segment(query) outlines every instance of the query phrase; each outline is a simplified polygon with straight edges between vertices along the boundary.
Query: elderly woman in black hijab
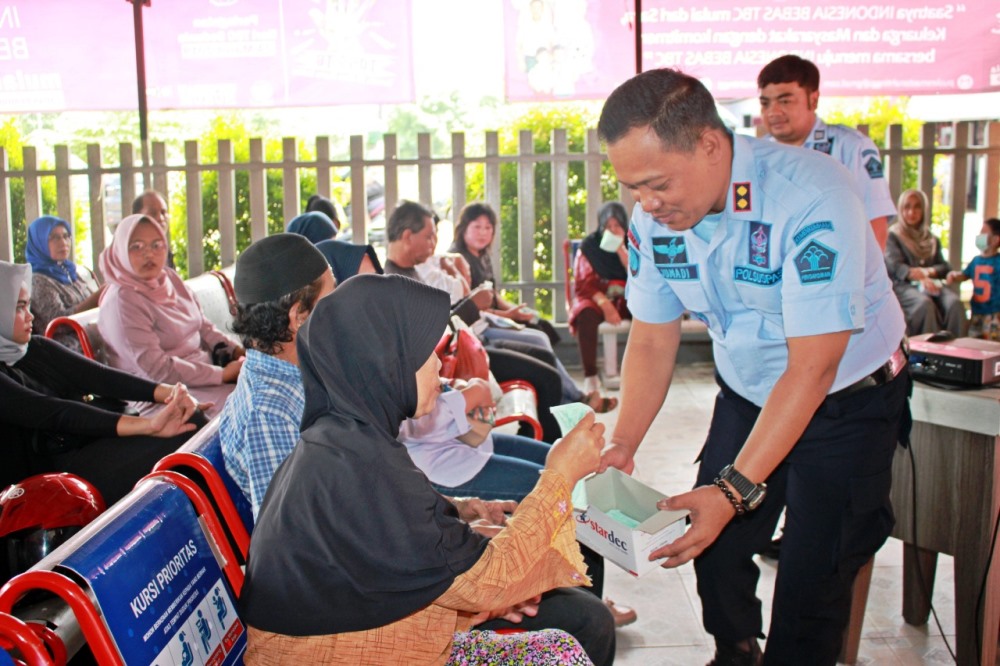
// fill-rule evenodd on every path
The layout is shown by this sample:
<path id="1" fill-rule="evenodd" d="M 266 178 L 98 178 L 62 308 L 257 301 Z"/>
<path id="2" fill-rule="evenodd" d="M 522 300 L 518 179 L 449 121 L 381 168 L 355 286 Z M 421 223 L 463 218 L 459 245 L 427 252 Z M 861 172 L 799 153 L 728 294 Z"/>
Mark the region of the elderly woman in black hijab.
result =
<path id="1" fill-rule="evenodd" d="M 300 441 L 272 479 L 255 527 L 241 604 L 249 629 L 248 665 L 288 663 L 365 664 L 589 664 L 589 660 L 572 636 L 550 630 L 505 636 L 486 631 L 469 631 L 474 622 L 555 587 L 587 584 L 576 537 L 569 492 L 579 479 L 598 468 L 604 429 L 590 416 L 552 448 L 537 485 L 494 538 L 488 540 L 471 530 L 455 504 L 435 492 L 396 437 L 403 418 L 428 414 L 440 392 L 439 361 L 432 351 L 449 319 L 449 301 L 446 293 L 398 276 L 359 275 L 320 302 L 299 335 L 297 348 L 307 396 Z"/>

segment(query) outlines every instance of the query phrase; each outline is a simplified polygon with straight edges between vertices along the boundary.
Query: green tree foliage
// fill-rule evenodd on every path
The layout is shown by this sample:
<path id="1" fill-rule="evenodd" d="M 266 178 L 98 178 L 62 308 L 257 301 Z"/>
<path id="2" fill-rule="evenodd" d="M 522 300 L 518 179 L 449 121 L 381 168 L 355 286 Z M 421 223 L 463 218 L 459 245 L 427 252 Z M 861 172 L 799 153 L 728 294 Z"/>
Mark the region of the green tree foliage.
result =
<path id="1" fill-rule="evenodd" d="M 23 177 L 9 180 L 11 204 L 11 222 L 13 234 L 14 262 L 25 262 L 25 248 L 27 236 L 27 227 L 32 220 L 26 220 L 25 201 L 25 185 Z M 0 124 L 0 146 L 7 151 L 8 167 L 12 170 L 19 170 L 23 168 L 23 146 L 21 126 L 16 117 L 9 117 Z M 53 177 L 41 178 L 42 214 L 55 214 L 56 206 L 56 185 Z M 51 168 L 51 164 L 42 161 L 39 168 Z M 77 242 L 82 236 L 78 229 L 76 236 Z"/>
<path id="2" fill-rule="evenodd" d="M 903 143 L 905 147 L 917 147 L 920 143 L 922 124 L 907 114 L 908 98 L 890 99 L 883 96 L 872 99 L 868 108 L 863 111 L 856 110 L 852 111 L 836 110 L 822 115 L 825 121 L 832 124 L 841 124 L 853 127 L 863 124 L 868 125 L 868 135 L 881 150 L 886 148 L 889 125 L 900 124 L 903 129 Z M 916 158 L 905 158 L 903 172 L 903 190 L 916 187 L 918 183 L 918 167 Z"/>
<path id="3" fill-rule="evenodd" d="M 566 129 L 569 152 L 582 153 L 585 147 L 586 130 L 596 125 L 597 118 L 594 111 L 584 106 L 572 105 L 541 105 L 530 108 L 499 131 L 500 154 L 517 154 L 519 130 L 531 129 L 535 154 L 551 153 L 551 132 L 556 129 Z M 534 257 L 533 276 L 541 281 L 553 280 L 552 233 L 552 171 L 549 163 L 538 163 L 534 170 L 534 202 L 536 218 L 533 237 Z M 518 228 L 518 169 L 516 164 L 502 164 L 501 169 L 501 207 L 499 211 L 501 254 L 500 274 L 505 282 L 518 280 L 519 237 Z M 586 228 L 586 197 L 584 166 L 583 161 L 572 161 L 569 165 L 568 185 L 569 201 L 568 233 L 571 238 L 582 237 Z M 467 168 L 467 201 L 482 200 L 485 196 L 485 170 L 481 164 Z M 608 200 L 617 198 L 617 187 L 610 164 L 605 161 L 601 178 L 603 199 Z M 551 305 L 542 289 L 538 295 L 542 300 L 537 306 L 546 314 L 551 314 Z"/>
<path id="4" fill-rule="evenodd" d="M 209 128 L 199 139 L 199 161 L 205 164 L 216 164 L 218 160 L 218 140 L 231 140 L 235 164 L 248 163 L 250 139 L 252 130 L 238 113 L 214 117 Z M 221 266 L 221 236 L 219 228 L 219 201 L 218 174 L 212 170 L 201 173 L 203 233 L 203 253 L 205 270 Z M 178 271 L 183 276 L 188 276 L 187 208 L 186 191 L 182 185 L 171 199 L 171 239 Z M 235 173 L 235 205 L 237 254 L 251 243 L 249 172 L 238 168 Z M 284 230 L 287 220 L 283 218 L 284 192 L 281 169 L 268 169 L 266 174 L 268 234 L 278 233 Z M 316 171 L 300 172 L 299 210 L 307 198 L 316 192 Z M 282 158 L 282 141 L 278 138 L 264 139 L 265 161 L 278 163 Z M 314 152 L 299 139 L 298 158 L 305 161 L 314 159 Z"/>

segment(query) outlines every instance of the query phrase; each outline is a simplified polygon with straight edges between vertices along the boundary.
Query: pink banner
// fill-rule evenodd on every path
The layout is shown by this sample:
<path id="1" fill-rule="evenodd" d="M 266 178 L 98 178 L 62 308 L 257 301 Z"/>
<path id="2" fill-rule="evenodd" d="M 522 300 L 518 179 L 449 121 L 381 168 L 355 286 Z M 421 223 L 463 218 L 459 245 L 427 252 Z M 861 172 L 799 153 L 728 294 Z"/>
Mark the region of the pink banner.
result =
<path id="1" fill-rule="evenodd" d="M 148 104 L 150 109 L 238 108 L 408 102 L 414 99 L 412 68 L 411 0 L 155 0 L 143 10 Z M 138 107 L 132 5 L 125 0 L 11 0 L 0 5 L 0 112 L 87 110 L 126 110 Z"/>
<path id="2" fill-rule="evenodd" d="M 506 54 L 506 98 L 511 101 L 536 101 L 604 98 L 622 81 L 635 72 L 634 29 L 622 15 L 634 4 L 631 0 L 504 0 L 504 19 Z"/>
<path id="3" fill-rule="evenodd" d="M 147 45 L 147 89 L 151 108 L 236 108 L 408 102 L 413 100 L 410 0 L 292 0 L 187 0 L 183 2 L 156 0 L 145 14 Z"/>
<path id="4" fill-rule="evenodd" d="M 134 48 L 131 7 L 122 0 L 107 0 L 83 3 L 78 0 L 9 0 L 0 4 L 0 112 L 47 111 L 136 108 L 137 102 Z"/>
<path id="5" fill-rule="evenodd" d="M 718 99 L 756 97 L 756 78 L 760 69 L 774 58 L 790 52 L 815 62 L 821 70 L 821 92 L 828 96 L 926 94 L 1000 90 L 1000 5 L 994 0 L 969 0 L 957 3 L 939 3 L 922 0 L 898 0 L 886 3 L 812 2 L 790 0 L 756 4 L 717 0 L 646 0 L 642 9 L 643 68 L 676 67 L 702 79 Z"/>

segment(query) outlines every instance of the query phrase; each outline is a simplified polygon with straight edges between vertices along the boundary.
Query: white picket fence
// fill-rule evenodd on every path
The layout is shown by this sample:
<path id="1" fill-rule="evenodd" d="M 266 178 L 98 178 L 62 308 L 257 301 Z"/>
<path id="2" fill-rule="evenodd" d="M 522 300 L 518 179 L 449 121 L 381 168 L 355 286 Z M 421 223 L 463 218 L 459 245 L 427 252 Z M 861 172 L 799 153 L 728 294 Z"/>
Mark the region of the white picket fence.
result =
<path id="1" fill-rule="evenodd" d="M 221 266 L 231 265 L 236 259 L 236 171 L 248 172 L 251 234 L 254 240 L 267 235 L 267 170 L 280 170 L 283 193 L 283 214 L 287 221 L 302 211 L 303 202 L 287 193 L 298 193 L 302 173 L 314 171 L 319 195 L 331 196 L 331 169 L 348 170 L 351 196 L 351 227 L 355 243 L 367 238 L 366 177 L 381 170 L 387 211 L 400 199 L 400 169 L 415 168 L 418 200 L 429 202 L 449 198 L 454 212 L 466 203 L 467 166 L 481 164 L 485 171 L 485 201 L 500 210 L 501 164 L 517 164 L 518 279 L 500 286 L 520 291 L 523 302 L 534 304 L 536 289 L 549 289 L 554 296 L 553 313 L 563 320 L 563 242 L 568 236 L 570 163 L 583 163 L 586 198 L 586 229 L 593 229 L 601 202 L 600 170 L 606 158 L 593 128 L 587 132 L 583 152 L 569 151 L 566 129 L 552 131 L 550 153 L 537 154 L 530 130 L 519 131 L 517 154 L 500 154 L 498 132 L 486 132 L 483 154 L 468 154 L 465 133 L 451 134 L 451 155 L 432 155 L 430 134 L 418 134 L 416 157 L 399 157 L 396 134 L 383 135 L 381 156 L 366 155 L 363 136 L 350 136 L 347 156 L 336 160 L 331 155 L 331 137 L 317 137 L 313 160 L 299 159 L 296 138 L 283 138 L 281 161 L 265 161 L 264 139 L 249 139 L 249 161 L 236 163 L 231 140 L 218 141 L 218 161 L 204 164 L 196 141 L 185 141 L 183 155 L 169 158 L 166 143 L 153 142 L 149 167 L 138 163 L 136 147 L 129 143 L 120 144 L 116 161 L 107 159 L 97 144 L 88 145 L 86 166 L 72 168 L 68 146 L 54 147 L 54 168 L 43 168 L 35 147 L 23 147 L 23 169 L 11 170 L 6 151 L 0 147 L 0 260 L 13 258 L 10 180 L 23 178 L 26 221 L 42 215 L 41 179 L 55 178 L 57 196 L 55 214 L 70 221 L 81 202 L 75 201 L 71 178 L 84 177 L 88 185 L 84 209 L 89 220 L 91 254 L 96 258 L 108 241 L 107 216 L 129 215 L 131 200 L 149 186 L 171 197 L 171 181 L 182 180 L 186 203 L 189 273 L 192 277 L 216 267 L 203 265 L 202 173 L 218 172 Z M 978 211 L 984 217 L 997 216 L 1000 197 L 1000 123 L 988 123 L 981 143 L 970 143 L 970 123 L 945 124 L 923 125 L 920 146 L 903 146 L 903 126 L 891 126 L 883 157 L 893 197 L 901 192 L 905 157 L 918 161 L 918 187 L 929 193 L 933 187 L 935 158 L 943 156 L 953 159 L 949 187 L 951 212 L 949 261 L 959 267 L 971 173 L 977 175 Z M 552 185 L 551 243 L 552 281 L 535 279 L 535 168 L 540 164 L 549 166 Z M 450 198 L 432 192 L 432 169 L 441 165 L 451 168 Z M 121 211 L 106 211 L 105 187 L 108 177 L 120 180 Z M 951 135 L 950 144 L 938 145 L 938 136 Z M 623 202 L 632 205 L 627 192 L 620 192 Z"/>

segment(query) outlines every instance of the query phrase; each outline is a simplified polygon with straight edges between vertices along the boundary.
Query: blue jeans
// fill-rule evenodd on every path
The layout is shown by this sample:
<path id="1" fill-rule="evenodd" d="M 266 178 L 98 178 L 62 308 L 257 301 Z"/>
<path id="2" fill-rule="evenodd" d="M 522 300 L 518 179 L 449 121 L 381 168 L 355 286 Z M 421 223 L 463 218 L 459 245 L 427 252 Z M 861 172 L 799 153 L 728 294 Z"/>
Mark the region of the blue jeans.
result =
<path id="1" fill-rule="evenodd" d="M 494 451 L 489 461 L 478 474 L 465 483 L 457 487 L 433 486 L 441 493 L 450 496 L 466 497 L 470 496 L 488 500 L 508 499 L 521 501 L 536 485 L 550 447 L 543 442 L 520 436 L 493 433 Z"/>

